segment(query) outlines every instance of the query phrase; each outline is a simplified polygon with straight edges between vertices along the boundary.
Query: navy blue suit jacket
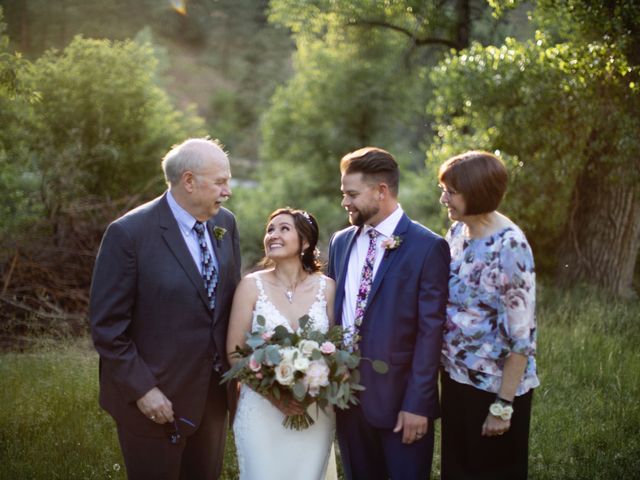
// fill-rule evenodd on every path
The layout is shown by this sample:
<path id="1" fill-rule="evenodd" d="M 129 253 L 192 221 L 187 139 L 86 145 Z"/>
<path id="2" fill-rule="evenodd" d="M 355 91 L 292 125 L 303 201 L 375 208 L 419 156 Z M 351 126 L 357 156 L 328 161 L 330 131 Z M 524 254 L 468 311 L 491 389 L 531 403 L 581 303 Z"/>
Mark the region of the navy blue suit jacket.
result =
<path id="1" fill-rule="evenodd" d="M 100 404 L 122 426 L 140 434 L 164 435 L 162 427 L 144 417 L 135 402 L 156 385 L 173 404 L 174 413 L 189 420 L 197 426 L 203 413 L 216 355 L 224 364 L 226 360 L 225 347 L 228 322 L 233 295 L 240 278 L 239 238 L 234 215 L 223 208 L 207 224 L 219 266 L 219 280 L 216 291 L 216 309 L 212 312 L 209 308 L 203 280 L 184 240 L 166 199 L 166 194 L 133 210 L 110 224 L 104 235 L 95 264 L 90 297 L 90 320 L 93 340 L 100 357 Z M 225 228 L 226 232 L 220 240 L 215 239 L 213 226 Z"/>
<path id="2" fill-rule="evenodd" d="M 360 393 L 362 410 L 368 422 L 377 428 L 393 428 L 400 410 L 433 418 L 439 417 L 439 405 L 437 379 L 442 340 L 442 329 L 445 321 L 450 257 L 449 246 L 445 240 L 418 223 L 411 221 L 404 213 L 394 232 L 403 241 L 398 248 L 386 251 L 373 281 L 360 331 L 361 339 L 360 348 L 363 358 L 386 361 L 390 370 L 385 374 L 376 373 L 367 361 L 361 362 L 361 380 L 366 390 Z M 329 274 L 337 283 L 335 310 L 337 322 L 341 322 L 346 276 L 350 254 L 358 231 L 357 227 L 350 227 L 334 234 L 330 242 L 329 259 Z"/>

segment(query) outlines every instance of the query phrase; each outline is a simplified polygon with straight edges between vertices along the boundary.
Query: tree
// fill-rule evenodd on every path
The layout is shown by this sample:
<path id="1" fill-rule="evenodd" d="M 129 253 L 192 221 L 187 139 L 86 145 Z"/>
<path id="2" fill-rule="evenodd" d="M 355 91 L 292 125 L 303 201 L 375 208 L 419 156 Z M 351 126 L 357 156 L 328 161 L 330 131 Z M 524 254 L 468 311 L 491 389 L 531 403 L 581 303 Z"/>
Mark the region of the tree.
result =
<path id="1" fill-rule="evenodd" d="M 34 65 L 31 80 L 42 98 L 33 108 L 36 117 L 33 146 L 43 181 L 43 199 L 47 214 L 52 219 L 75 202 L 96 199 L 118 198 L 137 193 L 161 189 L 163 184 L 158 165 L 159 159 L 171 144 L 193 133 L 202 132 L 202 121 L 193 115 L 185 114 L 174 109 L 165 92 L 154 83 L 155 61 L 150 48 L 130 41 L 112 43 L 104 40 L 93 40 L 76 37 L 63 52 L 47 51 Z"/>
<path id="2" fill-rule="evenodd" d="M 469 0 L 422 1 L 404 0 L 339 2 L 328 0 L 272 0 L 269 20 L 290 29 L 297 46 L 293 61 L 294 76 L 276 91 L 262 120 L 262 138 L 260 178 L 269 179 L 267 184 L 234 199 L 237 210 L 248 212 L 262 211 L 265 215 L 270 208 L 284 204 L 307 208 L 317 206 L 322 226 L 328 233 L 343 225 L 346 218 L 339 205 L 339 159 L 349 151 L 371 143 L 386 148 L 396 155 L 403 171 L 401 199 L 410 199 L 407 193 L 421 197 L 419 201 L 408 201 L 402 205 L 416 218 L 424 220 L 440 211 L 435 192 L 435 180 L 421 178 L 424 170 L 422 143 L 430 130 L 430 116 L 423 108 L 431 93 L 428 72 L 449 48 L 462 48 L 474 34 L 473 23 L 488 10 L 481 1 Z M 250 239 L 244 229 L 243 236 L 248 242 L 259 245 L 259 230 Z M 424 184 L 433 186 L 428 195 L 424 195 Z"/>
<path id="3" fill-rule="evenodd" d="M 632 293 L 633 272 L 640 244 L 640 143 L 636 140 L 640 125 L 640 68 L 630 53 L 638 38 L 627 36 L 640 26 L 640 7 L 626 2 L 609 2 L 621 8 L 591 8 L 601 2 L 566 2 L 540 2 L 534 18 L 549 32 L 538 32 L 535 39 L 522 43 L 509 38 L 502 47 L 483 47 L 478 44 L 447 58 L 432 76 L 437 87 L 434 101 L 429 108 L 436 114 L 438 134 L 428 154 L 428 162 L 434 166 L 451 154 L 472 148 L 500 151 L 511 167 L 514 177 L 505 206 L 525 228 L 536 253 L 538 265 L 542 271 L 555 270 L 562 286 L 587 281 L 615 295 L 627 296 Z M 602 13 L 606 32 L 599 35 L 584 22 L 598 23 L 588 15 Z"/>
<path id="4" fill-rule="evenodd" d="M 8 127 L 0 133 L 0 159 L 7 150 L 8 161 L 0 165 L 0 181 L 3 187 L 9 181 L 21 188 L 10 195 L 12 209 L 21 213 L 22 222 L 3 224 L 0 265 L 3 274 L 2 317 L 35 318 L 45 323 L 71 321 L 74 329 L 86 328 L 85 315 L 88 301 L 88 287 L 96 251 L 106 224 L 127 210 L 162 191 L 165 187 L 159 166 L 161 157 L 171 145 L 190 136 L 204 136 L 203 121 L 191 112 L 180 112 L 173 107 L 166 94 L 155 82 L 155 60 L 150 46 L 129 41 L 112 43 L 105 40 L 92 40 L 76 37 L 63 52 L 49 50 L 35 63 L 25 66 L 18 79 L 38 94 L 34 102 L 26 102 L 0 115 L 10 115 Z M 0 88 L 0 104 L 6 101 Z"/>

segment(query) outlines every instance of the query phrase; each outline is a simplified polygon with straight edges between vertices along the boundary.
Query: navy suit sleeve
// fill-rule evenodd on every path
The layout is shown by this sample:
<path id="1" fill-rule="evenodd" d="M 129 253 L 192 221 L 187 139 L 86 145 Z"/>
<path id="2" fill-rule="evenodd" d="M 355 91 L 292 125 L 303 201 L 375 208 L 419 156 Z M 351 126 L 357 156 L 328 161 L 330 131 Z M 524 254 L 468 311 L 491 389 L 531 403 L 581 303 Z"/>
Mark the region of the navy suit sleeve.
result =
<path id="1" fill-rule="evenodd" d="M 335 258 L 336 246 L 335 244 L 336 236 L 337 235 L 333 234 L 330 240 L 329 245 L 329 250 L 328 257 L 329 255 L 328 264 L 328 270 L 327 275 L 335 281 L 336 281 L 337 271 L 336 273 Z"/>
<path id="2" fill-rule="evenodd" d="M 439 406 L 437 382 L 442 342 L 442 333 L 446 315 L 446 307 L 448 296 L 448 283 L 450 263 L 450 251 L 447 243 L 443 238 L 438 238 L 426 256 L 422 267 L 419 287 L 418 328 L 411 371 L 401 410 L 433 418 L 439 417 Z"/>
<path id="3" fill-rule="evenodd" d="M 135 249 L 133 240 L 120 224 L 114 223 L 109 226 L 104 236 L 96 259 L 90 295 L 90 318 L 92 338 L 101 360 L 101 375 L 109 375 L 119 386 L 123 396 L 127 401 L 134 401 L 140 398 L 157 384 L 157 380 L 140 356 L 134 343 L 128 333 L 136 296 L 137 270 Z"/>
<path id="4" fill-rule="evenodd" d="M 240 281 L 241 273 L 241 261 L 240 238 L 236 220 L 233 216 L 233 230 L 232 234 L 233 244 L 233 252 L 234 260 L 236 267 L 236 271 L 234 271 L 234 275 L 236 275 L 234 286 Z"/>

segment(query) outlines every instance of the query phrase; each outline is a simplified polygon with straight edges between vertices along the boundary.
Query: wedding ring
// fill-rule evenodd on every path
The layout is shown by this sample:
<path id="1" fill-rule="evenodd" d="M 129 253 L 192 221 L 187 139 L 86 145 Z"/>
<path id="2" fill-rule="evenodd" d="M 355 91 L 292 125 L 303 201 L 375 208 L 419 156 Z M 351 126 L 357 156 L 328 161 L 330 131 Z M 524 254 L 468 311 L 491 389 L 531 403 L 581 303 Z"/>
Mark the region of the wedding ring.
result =
<path id="1" fill-rule="evenodd" d="M 149 417 L 151 418 L 150 419 L 153 421 L 155 421 L 156 417 L 157 416 L 153 415 Z"/>

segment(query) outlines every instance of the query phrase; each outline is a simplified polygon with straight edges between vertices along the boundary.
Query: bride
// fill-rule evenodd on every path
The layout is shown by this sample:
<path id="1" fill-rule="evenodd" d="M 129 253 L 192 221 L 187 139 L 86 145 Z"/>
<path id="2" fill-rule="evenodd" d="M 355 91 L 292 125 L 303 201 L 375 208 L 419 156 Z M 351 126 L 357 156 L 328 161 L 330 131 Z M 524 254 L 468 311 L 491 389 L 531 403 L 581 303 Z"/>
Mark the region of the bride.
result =
<path id="1" fill-rule="evenodd" d="M 233 302 L 227 339 L 227 352 L 233 352 L 238 345 L 244 345 L 246 332 L 257 329 L 257 316 L 264 316 L 266 328 L 271 330 L 281 324 L 291 331 L 298 330 L 300 317 L 308 315 L 314 329 L 326 332 L 332 323 L 335 283 L 320 272 L 320 263 L 316 256 L 316 246 L 318 239 L 318 226 L 314 217 L 304 211 L 286 208 L 274 211 L 269 217 L 264 240 L 265 257 L 261 265 L 267 268 L 245 276 L 237 288 Z M 285 416 L 303 413 L 302 406 L 293 400 L 284 401 L 258 394 L 246 385 L 242 385 L 238 406 L 233 426 L 241 480 L 279 480 L 287 478 L 314 479 L 337 478 L 335 462 L 332 448 L 335 425 L 334 413 L 329 410 L 325 413 L 312 404 L 307 411 L 316 422 L 305 430 L 291 430 L 281 425 Z M 229 363 L 234 364 L 238 359 L 229 354 Z"/>

